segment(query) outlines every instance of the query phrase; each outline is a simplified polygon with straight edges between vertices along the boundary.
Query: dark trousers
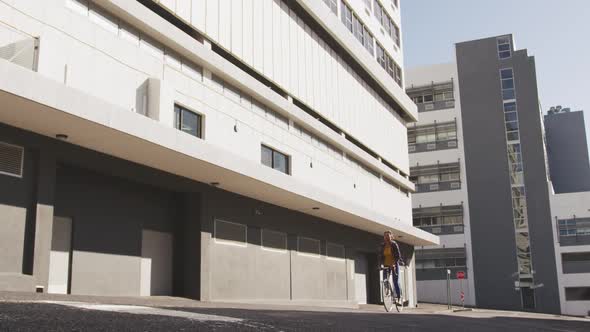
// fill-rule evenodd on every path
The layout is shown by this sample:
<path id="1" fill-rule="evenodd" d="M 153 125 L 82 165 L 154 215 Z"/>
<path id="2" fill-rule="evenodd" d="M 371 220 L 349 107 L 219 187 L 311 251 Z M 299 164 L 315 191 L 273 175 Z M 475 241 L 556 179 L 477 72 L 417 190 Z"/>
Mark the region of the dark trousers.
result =
<path id="1" fill-rule="evenodd" d="M 392 274 L 393 284 L 396 294 L 398 299 L 401 298 L 401 290 L 399 286 L 399 265 L 397 262 L 395 266 L 395 270 L 394 272 L 392 268 L 387 268 L 383 269 L 383 280 L 387 280 L 389 277 L 390 273 Z"/>

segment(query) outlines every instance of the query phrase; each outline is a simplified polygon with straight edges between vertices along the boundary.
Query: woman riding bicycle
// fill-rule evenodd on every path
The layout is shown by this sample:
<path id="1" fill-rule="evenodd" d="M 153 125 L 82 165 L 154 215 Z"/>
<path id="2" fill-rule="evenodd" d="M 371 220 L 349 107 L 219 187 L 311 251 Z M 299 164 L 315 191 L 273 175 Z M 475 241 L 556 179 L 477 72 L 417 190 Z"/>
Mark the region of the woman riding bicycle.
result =
<path id="1" fill-rule="evenodd" d="M 394 241 L 392 232 L 387 230 L 384 234 L 384 242 L 381 244 L 379 252 L 379 260 L 383 270 L 383 280 L 388 280 L 389 274 L 392 273 L 393 277 L 393 286 L 394 286 L 397 298 L 397 302 L 399 303 L 401 298 L 401 290 L 399 286 L 399 266 L 404 264 L 399 247 L 396 241 Z"/>

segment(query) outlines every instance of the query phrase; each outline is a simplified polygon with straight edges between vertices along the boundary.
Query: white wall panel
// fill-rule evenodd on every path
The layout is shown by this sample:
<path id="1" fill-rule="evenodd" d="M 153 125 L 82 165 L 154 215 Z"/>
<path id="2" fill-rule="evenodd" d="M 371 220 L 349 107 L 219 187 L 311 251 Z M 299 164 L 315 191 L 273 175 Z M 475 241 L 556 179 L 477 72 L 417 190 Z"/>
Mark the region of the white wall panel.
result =
<path id="1" fill-rule="evenodd" d="M 262 18 L 263 26 L 263 39 L 264 61 L 263 73 L 269 78 L 273 78 L 273 28 L 274 30 L 272 16 L 273 6 L 273 0 L 260 0 L 263 4 L 263 14 Z"/>
<path id="2" fill-rule="evenodd" d="M 166 7 L 171 11 L 174 12 L 176 12 L 176 2 L 177 0 L 159 0 L 160 4 Z M 178 0 L 181 1 L 181 2 L 184 0 Z"/>
<path id="3" fill-rule="evenodd" d="M 176 0 L 176 14 L 182 19 L 186 22 L 191 22 L 191 10 L 192 0 Z"/>
<path id="4" fill-rule="evenodd" d="M 290 43 L 289 45 L 290 35 L 289 28 L 291 19 L 290 16 L 290 10 L 285 2 L 280 1 L 280 23 L 281 29 L 279 30 L 280 34 L 280 52 L 281 63 L 282 77 L 282 84 L 286 89 L 288 91 L 293 91 L 292 87 L 290 83 L 290 69 L 291 65 L 290 58 Z"/>
<path id="5" fill-rule="evenodd" d="M 273 72 L 273 78 L 279 85 L 284 86 L 283 73 L 283 65 L 281 40 L 284 36 L 282 35 L 281 22 L 281 13 L 280 0 L 273 0 L 271 5 L 272 9 L 272 50 Z"/>
<path id="6" fill-rule="evenodd" d="M 242 59 L 244 58 L 243 49 L 243 32 L 244 28 L 243 19 L 243 0 L 231 0 L 231 52 L 237 56 Z"/>
<path id="7" fill-rule="evenodd" d="M 218 40 L 222 47 L 228 50 L 231 50 L 231 40 L 232 18 L 232 0 L 217 0 L 219 3 L 219 38 Z"/>
<path id="8" fill-rule="evenodd" d="M 219 40 L 219 0 L 206 0 L 206 32 L 208 36 L 214 40 Z"/>
<path id="9" fill-rule="evenodd" d="M 198 30 L 202 32 L 207 32 L 206 23 L 207 25 L 207 0 L 192 0 L 191 13 L 191 21 L 193 26 Z"/>
<path id="10" fill-rule="evenodd" d="M 243 40 L 242 44 L 243 50 L 243 58 L 245 62 L 254 68 L 253 53 L 253 38 L 254 40 L 253 31 L 253 0 L 242 0 L 242 19 L 243 27 L 242 36 Z"/>
<path id="11" fill-rule="evenodd" d="M 253 50 L 253 58 L 254 68 L 261 73 L 266 72 L 264 71 L 265 47 L 264 43 L 265 41 L 265 37 L 263 16 L 264 12 L 264 1 L 268 0 L 253 0 L 252 7 L 253 32 L 252 36 Z"/>

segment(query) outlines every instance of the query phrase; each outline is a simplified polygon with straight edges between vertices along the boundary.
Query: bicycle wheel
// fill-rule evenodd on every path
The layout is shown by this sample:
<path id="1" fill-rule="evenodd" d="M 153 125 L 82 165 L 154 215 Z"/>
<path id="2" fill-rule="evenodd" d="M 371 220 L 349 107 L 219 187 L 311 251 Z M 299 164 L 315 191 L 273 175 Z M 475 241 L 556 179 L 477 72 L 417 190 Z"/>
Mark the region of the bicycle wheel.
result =
<path id="1" fill-rule="evenodd" d="M 389 282 L 386 280 L 387 281 L 383 281 L 381 289 L 384 307 L 387 312 L 390 312 L 395 304 L 395 297 L 394 292 Z"/>

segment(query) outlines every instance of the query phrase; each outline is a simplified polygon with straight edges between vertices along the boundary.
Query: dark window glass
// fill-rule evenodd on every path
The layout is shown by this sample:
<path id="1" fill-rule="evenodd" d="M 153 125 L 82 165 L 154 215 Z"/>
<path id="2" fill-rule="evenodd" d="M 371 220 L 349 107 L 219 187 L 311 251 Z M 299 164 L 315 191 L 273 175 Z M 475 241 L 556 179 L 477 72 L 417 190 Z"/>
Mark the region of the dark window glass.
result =
<path id="1" fill-rule="evenodd" d="M 246 238 L 247 226 L 245 225 L 219 220 L 215 220 L 214 237 L 217 239 L 229 241 L 236 242 L 246 243 L 247 239 Z"/>
<path id="2" fill-rule="evenodd" d="M 504 52 L 500 52 L 499 54 L 499 58 L 501 59 L 505 59 L 510 57 L 511 56 L 511 52 L 510 51 L 506 51 Z"/>
<path id="3" fill-rule="evenodd" d="M 262 146 L 261 149 L 261 161 L 263 165 L 270 167 L 272 167 L 272 159 L 273 161 L 272 155 L 272 151 L 271 149 L 264 146 Z"/>
<path id="4" fill-rule="evenodd" d="M 512 79 L 504 79 L 506 80 L 502 80 L 502 89 L 513 89 L 514 87 L 514 80 Z"/>
<path id="5" fill-rule="evenodd" d="M 566 295 L 566 300 L 569 301 L 590 301 L 590 287 L 567 287 L 566 289 L 565 287 Z"/>
<path id="6" fill-rule="evenodd" d="M 270 167 L 286 174 L 290 174 L 289 165 L 289 156 L 272 149 L 263 145 L 261 147 L 261 161 L 263 165 Z"/>
<path id="7" fill-rule="evenodd" d="M 512 69 L 502 69 L 501 72 L 501 78 L 504 79 L 513 78 L 513 73 Z"/>
<path id="8" fill-rule="evenodd" d="M 515 91 L 514 89 L 510 89 L 508 90 L 503 90 L 502 92 L 503 98 L 504 100 L 508 100 L 515 99 Z"/>
<path id="9" fill-rule="evenodd" d="M 510 113 L 505 113 L 505 121 L 516 121 L 518 120 L 517 113 L 515 112 L 508 112 Z"/>
<path id="10" fill-rule="evenodd" d="M 503 51 L 510 51 L 510 45 L 508 44 L 498 45 L 498 50 L 502 52 Z"/>
<path id="11" fill-rule="evenodd" d="M 425 103 L 426 102 L 432 102 L 433 100 L 433 95 L 424 95 L 423 99 Z"/>
<path id="12" fill-rule="evenodd" d="M 280 171 L 284 173 L 288 173 L 288 157 L 285 155 L 274 151 L 273 154 L 273 168 Z"/>
<path id="13" fill-rule="evenodd" d="M 517 109 L 516 104 L 515 102 L 511 102 L 509 103 L 505 103 L 504 106 L 504 111 L 507 112 L 515 112 Z"/>
<path id="14" fill-rule="evenodd" d="M 202 119 L 201 115 L 197 114 L 175 104 L 174 111 L 174 126 L 175 128 L 194 136 L 202 139 Z"/>
<path id="15" fill-rule="evenodd" d="M 519 140 L 519 132 L 515 131 L 517 132 L 511 132 L 507 133 L 507 137 L 508 141 L 514 141 Z"/>
<path id="16" fill-rule="evenodd" d="M 518 124 L 518 122 L 508 122 L 507 121 L 506 126 L 507 131 L 514 131 L 519 129 Z"/>

